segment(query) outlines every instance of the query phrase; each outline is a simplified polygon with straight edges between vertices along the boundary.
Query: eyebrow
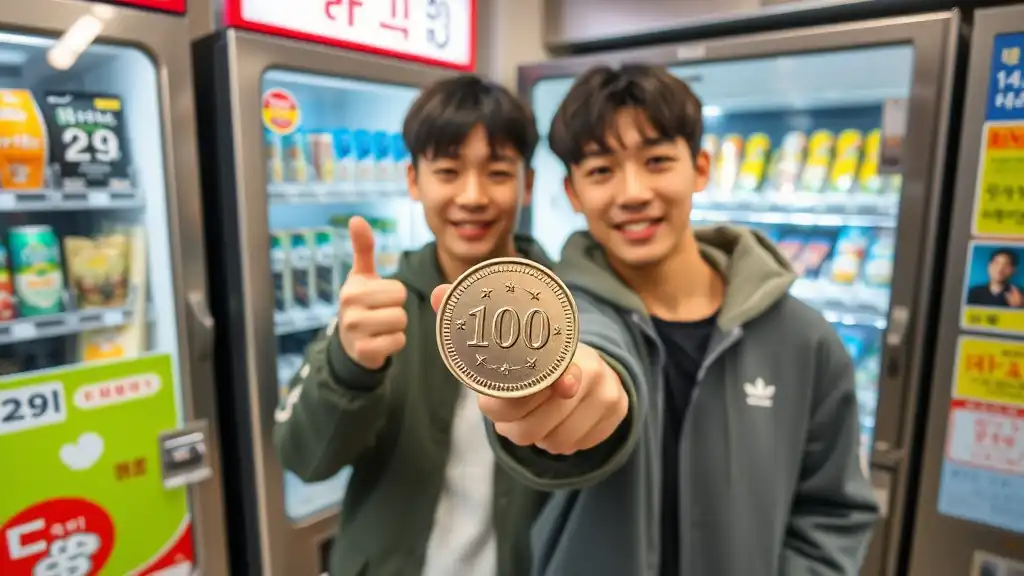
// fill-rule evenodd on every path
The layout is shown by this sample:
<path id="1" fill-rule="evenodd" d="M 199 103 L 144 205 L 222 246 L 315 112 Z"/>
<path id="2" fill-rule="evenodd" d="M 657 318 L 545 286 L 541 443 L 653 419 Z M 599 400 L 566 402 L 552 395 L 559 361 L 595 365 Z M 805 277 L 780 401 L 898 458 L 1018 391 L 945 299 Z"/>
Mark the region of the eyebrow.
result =
<path id="1" fill-rule="evenodd" d="M 585 147 L 582 157 L 583 159 L 607 156 L 613 153 L 610 147 L 605 143 L 592 143 Z M 674 139 L 664 136 L 651 136 L 642 139 L 639 148 L 645 150 L 672 142 Z"/>

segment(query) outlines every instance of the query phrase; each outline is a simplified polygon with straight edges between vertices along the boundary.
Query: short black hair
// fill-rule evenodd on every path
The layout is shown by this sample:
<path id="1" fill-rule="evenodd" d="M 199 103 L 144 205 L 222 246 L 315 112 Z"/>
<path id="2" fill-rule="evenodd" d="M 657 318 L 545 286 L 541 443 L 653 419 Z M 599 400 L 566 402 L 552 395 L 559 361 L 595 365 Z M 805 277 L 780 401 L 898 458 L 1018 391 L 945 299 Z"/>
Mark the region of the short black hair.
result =
<path id="1" fill-rule="evenodd" d="M 998 256 L 1005 256 L 1013 267 L 1016 268 L 1019 263 L 1019 257 L 1016 252 L 1008 248 L 999 248 L 992 253 L 989 260 L 990 263 L 994 261 Z"/>
<path id="2" fill-rule="evenodd" d="M 578 164 L 583 160 L 585 147 L 594 143 L 604 151 L 611 150 L 606 136 L 614 127 L 615 115 L 623 108 L 634 107 L 643 112 L 660 138 L 682 138 L 688 145 L 694 158 L 699 154 L 703 130 L 702 103 L 684 81 L 672 75 L 663 67 L 632 64 L 615 69 L 608 66 L 599 66 L 591 68 L 576 80 L 555 115 L 549 133 L 549 143 L 552 150 L 567 167 Z"/>
<path id="3" fill-rule="evenodd" d="M 424 157 L 457 157 L 460 149 L 471 131 L 481 124 L 486 131 L 492 155 L 501 147 L 510 146 L 529 164 L 539 139 L 535 120 L 531 110 L 517 97 L 501 85 L 473 75 L 462 75 L 439 81 L 425 89 L 412 105 L 405 118 L 402 137 L 414 163 Z"/>

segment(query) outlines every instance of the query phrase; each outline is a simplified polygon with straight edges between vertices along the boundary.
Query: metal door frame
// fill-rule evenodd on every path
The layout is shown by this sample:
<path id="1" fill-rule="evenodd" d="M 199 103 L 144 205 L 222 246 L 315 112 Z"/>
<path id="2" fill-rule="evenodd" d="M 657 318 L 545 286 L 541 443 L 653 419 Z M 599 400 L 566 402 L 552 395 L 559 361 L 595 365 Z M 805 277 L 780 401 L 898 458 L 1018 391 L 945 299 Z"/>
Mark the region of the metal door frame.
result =
<path id="1" fill-rule="evenodd" d="M 197 567 L 205 574 L 227 574 L 227 545 L 221 482 L 220 442 L 213 374 L 213 321 L 208 311 L 203 217 L 199 181 L 192 70 L 186 18 L 179 16 L 117 5 L 108 7 L 115 13 L 95 42 L 137 48 L 152 59 L 157 76 L 162 129 L 162 147 L 165 152 L 165 184 L 175 302 L 184 421 L 205 420 L 209 424 L 206 442 L 207 458 L 213 473 L 212 478 L 189 487 L 188 492 Z M 2 26 L 27 33 L 57 38 L 80 17 L 97 7 L 95 3 L 78 0 L 1 0 Z"/>
<path id="2" fill-rule="evenodd" d="M 533 86 L 542 79 L 575 76 L 593 65 L 617 66 L 627 63 L 654 63 L 667 66 L 792 55 L 911 43 L 915 51 L 910 91 L 902 173 L 904 178 L 898 219 L 895 270 L 912 269 L 916 274 L 894 274 L 887 331 L 883 337 L 882 366 L 897 366 L 895 373 L 883 371 L 879 387 L 875 435 L 871 459 L 871 478 L 885 516 L 877 526 L 862 574 L 896 574 L 905 503 L 919 384 L 926 359 L 919 357 L 928 340 L 928 311 L 932 296 L 932 282 L 941 202 L 960 17 L 958 11 L 933 13 L 672 44 L 561 59 L 520 67 L 518 89 L 522 98 L 530 99 Z M 529 212 L 522 218 L 525 226 L 531 225 Z"/>
<path id="3" fill-rule="evenodd" d="M 225 159 L 219 162 L 221 198 L 234 204 L 235 222 L 222 221 L 228 243 L 220 248 L 237 255 L 238 270 L 228 273 L 230 285 L 226 287 L 238 304 L 231 307 L 228 329 L 232 345 L 244 345 L 244 358 L 232 358 L 234 375 L 245 380 L 228 383 L 246 397 L 249 435 L 240 442 L 239 450 L 251 450 L 254 492 L 248 499 L 259 542 L 259 556 L 263 574 L 296 576 L 318 574 L 319 545 L 337 530 L 339 506 L 295 523 L 288 518 L 284 509 L 283 470 L 273 448 L 274 411 L 278 404 L 276 348 L 273 317 L 274 295 L 270 280 L 268 202 L 263 131 L 259 121 L 263 74 L 270 69 L 282 69 L 389 84 L 423 86 L 458 72 L 298 41 L 231 29 L 218 36 L 214 51 L 215 67 L 228 72 L 214 77 L 223 108 L 218 107 L 218 131 L 218 147 Z"/>
<path id="4" fill-rule="evenodd" d="M 912 575 L 928 575 L 942 573 L 966 574 L 970 568 L 972 549 L 981 549 L 996 554 L 1021 559 L 1021 535 L 997 528 L 941 514 L 937 508 L 945 448 L 947 427 L 956 363 L 956 345 L 961 334 L 992 336 L 972 331 L 961 331 L 960 322 L 962 311 L 963 281 L 967 264 L 980 162 L 979 151 L 983 136 L 989 87 L 989 77 L 995 36 L 1006 32 L 1024 32 L 1024 5 L 979 9 L 975 14 L 968 69 L 949 235 L 949 245 L 940 317 L 937 325 L 936 362 L 932 380 L 919 487 L 917 493 L 915 529 L 911 537 L 908 573 Z"/>

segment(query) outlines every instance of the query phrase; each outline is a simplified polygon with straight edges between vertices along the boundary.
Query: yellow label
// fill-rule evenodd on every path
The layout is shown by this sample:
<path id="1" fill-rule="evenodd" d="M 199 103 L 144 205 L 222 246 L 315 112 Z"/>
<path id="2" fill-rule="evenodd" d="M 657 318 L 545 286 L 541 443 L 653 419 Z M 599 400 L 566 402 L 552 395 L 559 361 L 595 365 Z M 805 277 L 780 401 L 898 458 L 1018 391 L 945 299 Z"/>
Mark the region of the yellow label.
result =
<path id="1" fill-rule="evenodd" d="M 954 383 L 953 396 L 957 398 L 1019 406 L 1024 406 L 1024 342 L 996 339 L 962 336 L 958 342 L 956 379 Z"/>
<path id="2" fill-rule="evenodd" d="M 991 331 L 1024 333 L 1024 309 L 1016 308 L 1000 308 L 968 306 L 963 309 L 962 327 Z"/>
<path id="3" fill-rule="evenodd" d="M 974 231 L 976 235 L 1007 237 L 1024 237 L 1024 123 L 985 124 L 980 176 L 976 192 L 977 197 L 974 218 Z"/>
<path id="4" fill-rule="evenodd" d="M 104 111 L 120 111 L 122 107 L 121 100 L 117 98 L 94 98 L 94 106 L 97 110 Z"/>

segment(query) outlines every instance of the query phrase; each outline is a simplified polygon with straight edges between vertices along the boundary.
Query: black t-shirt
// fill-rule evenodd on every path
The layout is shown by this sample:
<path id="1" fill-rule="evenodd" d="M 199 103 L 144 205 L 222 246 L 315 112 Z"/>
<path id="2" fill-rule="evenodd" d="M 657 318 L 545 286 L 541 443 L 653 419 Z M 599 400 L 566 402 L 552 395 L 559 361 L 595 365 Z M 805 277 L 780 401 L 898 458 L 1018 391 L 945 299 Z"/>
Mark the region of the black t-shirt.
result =
<path id="1" fill-rule="evenodd" d="M 1009 307 L 1009 302 L 1007 298 L 1011 288 L 1011 284 L 1006 284 L 1001 291 L 997 293 L 993 293 L 988 284 L 974 286 L 969 288 L 967 296 L 967 304 L 980 306 L 1003 307 Z"/>
<path id="2" fill-rule="evenodd" d="M 697 385 L 697 375 L 704 359 L 717 316 L 694 322 L 671 322 L 654 318 L 654 325 L 666 352 L 666 362 L 664 368 L 665 392 L 662 454 L 663 484 L 661 508 L 661 576 L 680 576 L 679 522 L 679 452 L 683 423 L 694 391 Z"/>

